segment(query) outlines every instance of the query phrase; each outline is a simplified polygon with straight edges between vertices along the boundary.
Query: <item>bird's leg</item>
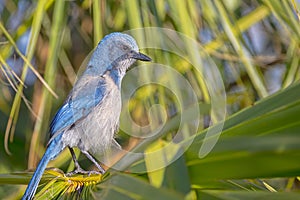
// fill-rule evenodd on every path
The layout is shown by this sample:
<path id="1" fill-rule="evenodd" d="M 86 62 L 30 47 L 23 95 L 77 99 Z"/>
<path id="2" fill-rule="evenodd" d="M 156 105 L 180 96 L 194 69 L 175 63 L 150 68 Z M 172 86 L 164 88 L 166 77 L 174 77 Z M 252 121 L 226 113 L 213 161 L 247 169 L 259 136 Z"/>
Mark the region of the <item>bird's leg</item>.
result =
<path id="1" fill-rule="evenodd" d="M 79 164 L 74 151 L 71 147 L 68 147 L 70 151 L 75 167 L 75 170 L 79 169 L 80 171 L 82 169 L 80 165 Z"/>
<path id="2" fill-rule="evenodd" d="M 122 148 L 120 144 L 114 139 L 112 141 L 113 146 L 115 146 L 118 150 L 122 150 Z"/>
<path id="3" fill-rule="evenodd" d="M 69 172 L 65 175 L 70 176 L 71 176 L 78 173 L 85 174 L 98 174 L 98 172 L 96 171 L 85 171 L 84 168 L 83 170 L 79 164 L 74 151 L 71 147 L 68 147 L 70 151 L 72 158 L 74 162 L 75 168 L 73 171 Z"/>
<path id="4" fill-rule="evenodd" d="M 106 173 L 105 172 L 105 171 L 96 160 L 91 154 L 90 155 L 88 151 L 81 151 L 89 160 L 93 162 L 100 172 L 102 174 Z"/>

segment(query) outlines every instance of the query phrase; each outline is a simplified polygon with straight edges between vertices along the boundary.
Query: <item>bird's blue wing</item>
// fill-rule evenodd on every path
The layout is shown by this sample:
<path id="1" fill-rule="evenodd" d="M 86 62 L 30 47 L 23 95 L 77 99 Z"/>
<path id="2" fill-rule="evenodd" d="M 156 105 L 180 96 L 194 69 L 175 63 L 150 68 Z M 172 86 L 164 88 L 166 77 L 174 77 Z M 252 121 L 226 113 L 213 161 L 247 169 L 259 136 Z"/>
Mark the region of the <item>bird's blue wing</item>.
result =
<path id="1" fill-rule="evenodd" d="M 101 102 L 105 95 L 106 91 L 106 87 L 105 82 L 103 78 L 97 79 L 93 78 L 92 80 L 86 81 L 82 84 L 75 85 L 74 89 L 73 89 L 61 108 L 57 112 L 52 121 L 50 125 L 50 137 L 61 131 L 65 130 L 81 119 L 87 116 L 94 108 L 97 105 Z"/>

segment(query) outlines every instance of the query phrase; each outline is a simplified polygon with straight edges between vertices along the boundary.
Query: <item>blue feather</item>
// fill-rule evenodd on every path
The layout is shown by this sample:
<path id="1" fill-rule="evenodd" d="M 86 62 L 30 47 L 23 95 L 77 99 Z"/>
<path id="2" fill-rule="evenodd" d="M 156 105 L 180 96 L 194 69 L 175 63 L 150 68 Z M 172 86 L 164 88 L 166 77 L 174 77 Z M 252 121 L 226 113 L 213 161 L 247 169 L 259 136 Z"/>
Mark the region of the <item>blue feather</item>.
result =
<path id="1" fill-rule="evenodd" d="M 105 95 L 106 91 L 105 82 L 101 76 L 94 91 L 90 89 L 94 82 L 89 83 L 85 85 L 82 91 L 86 91 L 80 93 L 75 96 L 72 95 L 67 98 L 62 107 L 58 110 L 53 119 L 50 125 L 50 137 L 54 136 L 55 134 L 67 129 L 75 123 L 81 119 L 87 116 L 93 109 L 96 106 L 100 103 Z"/>
<path id="2" fill-rule="evenodd" d="M 63 144 L 61 140 L 62 134 L 58 134 L 56 138 L 50 143 L 46 150 L 46 151 L 38 165 L 35 172 L 32 177 L 24 194 L 22 198 L 22 200 L 26 200 L 31 199 L 33 198 L 36 191 L 41 178 L 47 165 L 49 161 L 54 159 L 63 149 Z"/>

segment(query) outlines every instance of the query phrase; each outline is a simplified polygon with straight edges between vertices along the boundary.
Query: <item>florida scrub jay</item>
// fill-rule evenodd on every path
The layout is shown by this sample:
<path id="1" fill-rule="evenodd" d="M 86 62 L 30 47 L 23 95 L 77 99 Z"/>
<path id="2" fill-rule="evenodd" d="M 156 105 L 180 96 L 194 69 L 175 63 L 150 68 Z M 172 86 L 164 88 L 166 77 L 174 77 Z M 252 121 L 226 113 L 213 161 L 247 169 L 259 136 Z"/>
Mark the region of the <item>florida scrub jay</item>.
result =
<path id="1" fill-rule="evenodd" d="M 103 169 L 91 155 L 90 153 L 103 152 L 109 148 L 113 143 L 117 144 L 114 139 L 114 135 L 118 128 L 121 109 L 121 96 L 120 92 L 121 82 L 128 68 L 137 60 L 150 61 L 149 57 L 139 52 L 139 49 L 134 39 L 130 35 L 119 33 L 111 33 L 105 37 L 100 42 L 93 53 L 84 73 L 75 84 L 64 103 L 57 112 L 50 125 L 50 139 L 47 148 L 32 177 L 29 183 L 22 199 L 32 199 L 35 193 L 40 180 L 45 169 L 49 161 L 53 159 L 66 147 L 70 149 L 75 165 L 74 173 L 84 173 L 78 163 L 72 148 L 76 147 L 95 164 L 101 173 L 105 173 Z"/>

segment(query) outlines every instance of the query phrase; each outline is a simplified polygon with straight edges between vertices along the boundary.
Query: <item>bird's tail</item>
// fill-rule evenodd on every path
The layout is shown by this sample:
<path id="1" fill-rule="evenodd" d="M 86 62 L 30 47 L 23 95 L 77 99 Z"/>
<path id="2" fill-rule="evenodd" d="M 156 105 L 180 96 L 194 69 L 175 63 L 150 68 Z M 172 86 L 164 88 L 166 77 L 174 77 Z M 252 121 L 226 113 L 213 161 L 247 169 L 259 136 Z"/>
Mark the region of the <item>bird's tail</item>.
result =
<path id="1" fill-rule="evenodd" d="M 22 198 L 22 200 L 28 200 L 33 199 L 34 196 L 40 181 L 40 180 L 49 161 L 55 158 L 64 148 L 64 146 L 61 140 L 61 137 L 62 133 L 55 138 L 53 139 L 47 148 L 45 153 L 44 154 L 37 167 L 35 172 L 32 177 Z"/>

